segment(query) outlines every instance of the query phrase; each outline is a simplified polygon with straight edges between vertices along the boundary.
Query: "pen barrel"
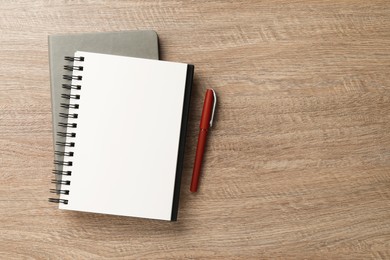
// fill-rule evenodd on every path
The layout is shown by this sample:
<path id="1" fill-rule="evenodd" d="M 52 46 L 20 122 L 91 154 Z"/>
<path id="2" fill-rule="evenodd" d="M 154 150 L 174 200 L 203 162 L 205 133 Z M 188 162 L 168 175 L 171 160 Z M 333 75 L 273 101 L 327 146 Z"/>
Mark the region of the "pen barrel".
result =
<path id="1" fill-rule="evenodd" d="M 207 135 L 207 129 L 201 129 L 199 133 L 198 143 L 197 146 L 195 159 L 194 164 L 192 179 L 190 189 L 191 192 L 196 192 L 198 188 L 198 186 L 202 162 L 205 148 Z"/>

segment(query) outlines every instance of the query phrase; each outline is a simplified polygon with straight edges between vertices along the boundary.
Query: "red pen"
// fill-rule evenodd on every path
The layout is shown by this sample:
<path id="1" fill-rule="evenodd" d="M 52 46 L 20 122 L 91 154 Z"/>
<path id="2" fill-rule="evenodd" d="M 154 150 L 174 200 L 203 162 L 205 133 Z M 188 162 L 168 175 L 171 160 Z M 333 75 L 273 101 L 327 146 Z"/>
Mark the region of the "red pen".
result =
<path id="1" fill-rule="evenodd" d="M 215 110 L 217 100 L 215 91 L 212 89 L 207 89 L 204 102 L 202 114 L 200 124 L 200 129 L 196 153 L 194 164 L 192 179 L 190 189 L 191 192 L 195 192 L 197 191 L 200 173 L 202 161 L 204 153 L 208 129 L 212 126 Z"/>

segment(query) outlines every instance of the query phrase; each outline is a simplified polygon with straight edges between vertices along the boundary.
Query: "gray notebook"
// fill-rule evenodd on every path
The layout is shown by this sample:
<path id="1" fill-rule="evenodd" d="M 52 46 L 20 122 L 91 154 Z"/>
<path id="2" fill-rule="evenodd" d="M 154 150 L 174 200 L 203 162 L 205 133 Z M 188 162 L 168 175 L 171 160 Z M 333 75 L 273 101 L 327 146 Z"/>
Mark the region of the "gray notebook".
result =
<path id="1" fill-rule="evenodd" d="M 66 113 L 68 110 L 62 107 L 68 105 L 70 100 L 60 97 L 64 94 L 70 94 L 70 90 L 62 88 L 62 84 L 66 83 L 62 77 L 70 72 L 64 70 L 65 61 L 64 56 L 73 56 L 76 51 L 84 51 L 135 57 L 142 58 L 155 59 L 159 59 L 158 42 L 158 37 L 155 31 L 147 31 L 127 31 L 115 32 L 93 33 L 58 35 L 52 35 L 48 36 L 51 87 L 51 91 L 53 128 L 53 139 L 55 154 L 55 174 L 62 170 L 61 161 L 64 161 L 64 147 L 55 145 L 58 142 L 64 142 L 66 138 L 60 134 L 67 131 L 64 127 L 59 126 L 59 122 L 66 122 L 67 118 L 61 118 L 59 113 Z M 57 175 L 56 178 L 57 181 L 61 179 L 61 175 Z M 51 191 L 58 193 L 55 189 Z"/>

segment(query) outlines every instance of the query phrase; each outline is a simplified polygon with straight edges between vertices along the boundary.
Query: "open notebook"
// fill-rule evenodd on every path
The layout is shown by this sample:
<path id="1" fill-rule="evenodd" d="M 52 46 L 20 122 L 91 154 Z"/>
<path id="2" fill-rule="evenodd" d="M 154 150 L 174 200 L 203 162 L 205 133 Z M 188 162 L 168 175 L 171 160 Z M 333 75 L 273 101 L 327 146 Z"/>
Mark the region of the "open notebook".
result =
<path id="1" fill-rule="evenodd" d="M 55 162 L 64 166 L 62 170 L 56 172 L 63 177 L 58 181 L 60 198 L 49 200 L 58 203 L 61 209 L 168 220 L 176 220 L 177 216 L 184 147 L 192 81 L 194 66 L 186 64 L 78 51 L 73 57 L 67 57 L 65 69 L 72 71 L 69 75 L 64 75 L 64 81 L 68 80 L 68 86 L 71 90 L 70 94 L 63 94 L 62 98 L 69 99 L 68 112 L 60 115 L 65 121 L 59 123 L 66 138 L 65 142 L 57 142 L 56 146 L 64 146 L 64 161 Z"/>

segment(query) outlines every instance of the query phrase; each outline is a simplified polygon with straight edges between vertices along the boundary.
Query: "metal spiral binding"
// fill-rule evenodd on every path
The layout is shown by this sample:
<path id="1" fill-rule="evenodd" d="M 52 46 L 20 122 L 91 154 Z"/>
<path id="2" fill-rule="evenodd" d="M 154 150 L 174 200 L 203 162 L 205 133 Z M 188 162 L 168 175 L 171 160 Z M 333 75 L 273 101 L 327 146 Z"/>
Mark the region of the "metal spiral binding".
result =
<path id="1" fill-rule="evenodd" d="M 81 88 L 81 86 L 79 85 L 66 84 L 62 84 L 62 88 L 67 89 L 75 89 L 80 90 Z"/>
<path id="2" fill-rule="evenodd" d="M 83 67 L 81 66 L 73 66 L 65 65 L 64 68 L 65 70 L 72 71 L 76 70 L 81 71 L 83 71 Z"/>
<path id="3" fill-rule="evenodd" d="M 59 105 L 63 108 L 70 109 L 68 108 L 79 109 L 79 104 L 70 104 L 62 103 Z"/>
<path id="4" fill-rule="evenodd" d="M 54 164 L 59 165 L 72 166 L 73 164 L 73 162 L 71 161 L 66 161 L 54 160 Z"/>
<path id="5" fill-rule="evenodd" d="M 70 181 L 66 181 L 53 179 L 51 182 L 51 183 L 58 184 L 66 185 L 70 185 Z"/>
<path id="6" fill-rule="evenodd" d="M 49 198 L 49 202 L 58 203 L 68 204 L 68 200 L 55 198 Z"/>
<path id="7" fill-rule="evenodd" d="M 54 189 L 50 189 L 50 192 L 53 193 L 60 194 L 69 195 L 69 190 L 64 190 Z"/>
<path id="8" fill-rule="evenodd" d="M 69 147 L 74 147 L 75 145 L 75 143 L 73 142 L 56 142 L 56 145 L 60 146 Z"/>
<path id="9" fill-rule="evenodd" d="M 80 95 L 65 94 L 61 94 L 61 97 L 65 99 L 80 99 Z"/>
<path id="10" fill-rule="evenodd" d="M 65 56 L 64 60 L 65 59 L 67 61 L 84 61 L 84 57 L 77 57 L 69 56 Z"/>
<path id="11" fill-rule="evenodd" d="M 60 175 L 71 176 L 71 171 L 56 170 L 52 170 L 54 171 L 52 173 L 56 175 Z"/>
<path id="12" fill-rule="evenodd" d="M 79 76 L 75 75 L 77 76 L 71 75 L 63 75 L 63 79 L 68 80 L 82 80 L 82 76 Z"/>
<path id="13" fill-rule="evenodd" d="M 78 119 L 78 113 L 74 113 L 79 109 L 79 104 L 75 103 L 60 103 L 61 108 L 67 109 L 69 113 L 60 113 L 59 116 L 65 120 L 70 119 Z M 61 185 L 62 189 L 50 189 L 50 192 L 59 195 L 69 195 L 69 189 L 64 189 L 62 185 L 69 186 L 72 181 L 66 180 L 54 179 L 50 182 L 57 185 Z M 57 132 L 57 136 L 69 138 L 76 138 L 76 133 L 72 131 L 70 132 L 65 130 Z M 71 176 L 73 171 L 69 170 L 60 170 L 54 169 L 53 174 L 60 177 L 63 176 Z M 73 129 L 77 128 L 77 123 L 59 122 L 57 126 L 67 129 Z M 82 75 L 63 75 L 63 79 L 69 81 L 82 81 Z M 60 166 L 73 166 L 73 162 L 70 160 L 54 160 L 54 164 Z M 81 85 L 75 84 L 62 84 L 62 88 L 69 90 L 81 90 Z M 75 147 L 75 143 L 67 139 L 65 142 L 59 141 L 56 142 L 56 146 L 69 147 Z M 83 71 L 83 66 L 65 65 L 63 70 L 70 71 Z M 66 157 L 73 157 L 75 152 L 71 151 L 55 151 L 55 155 Z M 80 100 L 80 95 L 76 94 L 61 94 L 62 98 L 70 100 Z M 72 62 L 76 61 L 83 62 L 85 57 L 77 57 L 65 56 L 65 61 L 69 61 Z M 54 198 L 49 198 L 49 202 L 58 203 L 68 204 L 69 201 L 66 199 Z"/>
<path id="14" fill-rule="evenodd" d="M 59 117 L 68 118 L 78 118 L 78 114 L 74 113 L 73 114 L 63 113 L 58 114 L 61 116 Z"/>
<path id="15" fill-rule="evenodd" d="M 65 123 L 62 122 L 58 123 L 58 126 L 68 128 L 77 128 L 77 124 L 75 123 Z"/>
<path id="16" fill-rule="evenodd" d="M 57 132 L 57 135 L 61 137 L 76 137 L 76 133 L 72 133 L 62 132 Z"/>
<path id="17" fill-rule="evenodd" d="M 64 156 L 73 157 L 74 153 L 75 152 L 69 152 L 55 151 L 56 156 L 57 155 Z"/>

